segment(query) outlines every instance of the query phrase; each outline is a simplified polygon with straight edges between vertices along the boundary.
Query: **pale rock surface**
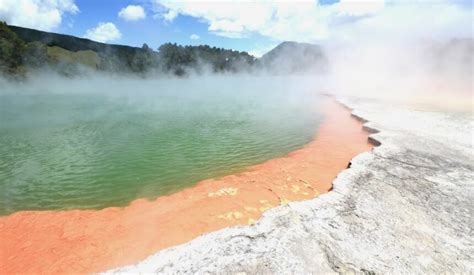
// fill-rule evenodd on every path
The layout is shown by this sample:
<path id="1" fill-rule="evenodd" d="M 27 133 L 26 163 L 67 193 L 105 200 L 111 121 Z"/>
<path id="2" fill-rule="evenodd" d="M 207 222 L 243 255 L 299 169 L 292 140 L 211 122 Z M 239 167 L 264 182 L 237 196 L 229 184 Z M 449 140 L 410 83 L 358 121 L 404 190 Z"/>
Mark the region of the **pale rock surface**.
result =
<path id="1" fill-rule="evenodd" d="M 341 172 L 334 182 L 334 190 L 313 200 L 295 203 L 269 210 L 255 225 L 230 228 L 205 235 L 185 244 L 164 250 L 135 265 L 123 267 L 109 272 L 196 273 L 300 274 L 307 273 L 399 273 L 410 274 L 452 272 L 473 273 L 474 269 L 473 259 L 474 251 L 473 229 L 474 173 L 473 131 L 474 123 L 472 114 L 417 111 L 407 107 L 385 105 L 374 101 L 345 99 L 343 103 L 355 109 L 352 114 L 369 121 L 365 126 L 377 133 L 370 135 L 374 142 L 380 142 L 381 146 L 355 157 L 351 163 L 351 168 Z"/>

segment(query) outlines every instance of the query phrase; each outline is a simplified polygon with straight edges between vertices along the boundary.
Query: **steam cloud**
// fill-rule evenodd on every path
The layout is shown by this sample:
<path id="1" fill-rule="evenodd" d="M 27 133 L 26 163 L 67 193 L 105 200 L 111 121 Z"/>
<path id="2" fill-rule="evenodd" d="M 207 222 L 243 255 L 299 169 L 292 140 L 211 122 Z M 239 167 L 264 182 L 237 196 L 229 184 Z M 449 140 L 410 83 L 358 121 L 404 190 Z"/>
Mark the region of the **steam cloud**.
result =
<path id="1" fill-rule="evenodd" d="M 392 102 L 413 103 L 430 107 L 460 110 L 472 110 L 474 102 L 472 86 L 474 45 L 472 34 L 472 7 L 456 1 L 441 1 L 434 3 L 412 2 L 391 2 L 381 12 L 350 24 L 341 25 L 334 30 L 339 34 L 325 43 L 325 51 L 330 61 L 331 69 L 326 82 L 330 90 L 337 94 L 359 96 L 382 99 Z"/>
<path id="2" fill-rule="evenodd" d="M 326 70 L 321 69 L 321 63 L 315 62 L 313 70 L 291 72 L 306 75 L 306 84 L 313 83 L 315 91 L 324 91 L 337 94 L 368 97 L 388 100 L 395 102 L 413 103 L 464 110 L 471 110 L 474 105 L 472 86 L 474 45 L 472 34 L 472 6 L 461 3 L 440 1 L 436 3 L 425 4 L 421 2 L 389 2 L 381 10 L 369 15 L 348 14 L 344 17 L 339 17 L 328 23 L 330 35 L 323 40 L 314 41 L 322 46 Z M 293 60 L 307 60 L 300 51 L 287 50 L 280 53 L 285 58 L 278 57 L 276 62 L 270 62 L 272 68 L 261 67 L 241 69 L 242 74 L 232 74 L 236 77 L 251 74 L 263 76 L 271 74 L 282 74 L 281 70 L 274 70 L 274 67 L 285 68 L 294 67 Z M 206 67 L 205 57 L 198 72 L 188 69 L 188 78 L 210 76 L 214 72 Z M 156 79 L 174 77 L 169 75 L 152 72 L 145 77 Z M 51 79 L 43 68 L 35 78 L 46 78 Z M 87 74 L 99 79 L 103 73 L 91 72 Z M 135 78 L 121 75 L 121 78 Z M 0 85 L 5 85 L 6 81 L 2 80 Z M 114 79 L 107 76 L 104 80 Z"/>
<path id="3" fill-rule="evenodd" d="M 338 94 L 384 99 L 392 102 L 421 104 L 441 108 L 468 110 L 473 106 L 472 75 L 473 67 L 472 56 L 474 49 L 472 39 L 455 39 L 447 41 L 439 42 L 418 40 L 388 43 L 376 43 L 346 46 L 331 54 L 330 55 L 331 72 L 328 76 L 327 83 L 331 90 Z"/>

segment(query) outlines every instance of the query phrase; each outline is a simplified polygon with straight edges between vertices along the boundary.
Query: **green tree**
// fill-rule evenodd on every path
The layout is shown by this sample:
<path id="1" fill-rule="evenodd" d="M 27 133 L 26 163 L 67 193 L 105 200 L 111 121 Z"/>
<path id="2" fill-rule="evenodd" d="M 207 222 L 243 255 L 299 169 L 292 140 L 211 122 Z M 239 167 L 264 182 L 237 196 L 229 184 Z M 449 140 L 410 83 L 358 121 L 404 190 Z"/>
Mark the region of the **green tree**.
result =
<path id="1" fill-rule="evenodd" d="M 167 43 L 160 46 L 158 55 L 162 68 L 165 72 L 171 72 L 178 75 L 182 75 L 188 69 L 193 69 L 198 72 L 201 70 L 200 65 L 208 65 L 215 72 L 235 72 L 250 69 L 255 62 L 255 58 L 245 52 L 232 51 L 221 48 L 211 47 L 207 45 L 193 46 L 185 46 L 185 47 L 175 44 Z"/>
<path id="2" fill-rule="evenodd" d="M 22 64 L 22 57 L 25 50 L 25 44 L 14 32 L 10 30 L 5 22 L 0 22 L 0 70 L 5 72 L 12 73 L 16 72 Z"/>
<path id="3" fill-rule="evenodd" d="M 26 66 L 34 68 L 38 68 L 48 63 L 47 46 L 41 42 L 35 41 L 36 42 L 31 42 L 27 44 L 26 45 L 23 56 L 23 62 Z"/>

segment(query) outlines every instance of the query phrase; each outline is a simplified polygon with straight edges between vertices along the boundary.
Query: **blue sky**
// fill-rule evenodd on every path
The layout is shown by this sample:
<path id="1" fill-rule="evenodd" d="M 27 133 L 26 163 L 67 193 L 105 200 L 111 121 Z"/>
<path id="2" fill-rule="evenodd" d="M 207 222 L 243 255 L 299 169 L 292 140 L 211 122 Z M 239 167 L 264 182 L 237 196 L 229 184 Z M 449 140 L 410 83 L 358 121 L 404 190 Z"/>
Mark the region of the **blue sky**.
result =
<path id="1" fill-rule="evenodd" d="M 213 34 L 208 31 L 208 24 L 201 19 L 186 15 L 179 15 L 171 22 L 167 22 L 159 18 L 154 18 L 154 14 L 151 6 L 145 1 L 123 0 L 110 0 L 106 1 L 88 0 L 76 0 L 75 2 L 80 11 L 76 14 L 68 14 L 64 17 L 61 25 L 52 31 L 83 37 L 87 30 L 93 28 L 100 22 L 111 22 L 120 30 L 121 38 L 113 41 L 107 41 L 111 43 L 124 44 L 134 46 L 142 46 L 145 42 L 151 47 L 155 49 L 164 43 L 169 42 L 185 45 L 192 45 L 207 44 L 213 46 L 227 48 L 244 51 L 251 51 L 261 48 L 270 48 L 280 42 L 272 38 L 263 36 L 258 33 L 250 33 L 248 37 L 236 38 L 231 38 Z M 146 19 L 135 21 L 126 21 L 117 16 L 120 10 L 130 5 L 139 5 L 143 7 L 147 15 Z M 198 35 L 200 39 L 194 40 L 189 37 L 194 34 Z M 102 1 L 102 5 L 97 3 Z"/>
<path id="2" fill-rule="evenodd" d="M 413 1 L 393 0 L 300 0 L 296 1 L 282 0 L 278 1 L 268 0 L 255 1 L 233 0 L 181 0 L 177 1 L 169 0 L 0 0 L 0 18 L 9 24 L 85 37 L 101 42 L 139 46 L 146 43 L 154 49 L 167 42 L 189 45 L 207 44 L 213 46 L 245 51 L 258 56 L 264 53 L 283 41 L 291 40 L 300 42 L 321 43 L 338 39 L 366 41 L 375 37 L 390 39 L 397 36 L 415 36 L 426 38 L 453 36 L 472 36 L 472 1 L 460 0 Z"/>

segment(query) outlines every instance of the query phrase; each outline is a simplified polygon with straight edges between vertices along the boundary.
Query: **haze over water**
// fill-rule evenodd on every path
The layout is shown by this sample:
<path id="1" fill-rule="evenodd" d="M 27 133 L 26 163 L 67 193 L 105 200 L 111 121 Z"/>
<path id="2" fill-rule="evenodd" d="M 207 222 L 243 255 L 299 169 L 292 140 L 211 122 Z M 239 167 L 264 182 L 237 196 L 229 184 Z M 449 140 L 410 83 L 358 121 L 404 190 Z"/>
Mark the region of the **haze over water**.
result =
<path id="1" fill-rule="evenodd" d="M 7 86 L 0 96 L 0 215 L 22 210 L 86 208 L 101 208 L 111 206 L 123 206 L 138 198 L 153 198 L 180 190 L 201 180 L 239 172 L 254 164 L 285 155 L 310 141 L 322 120 L 319 110 L 320 97 L 315 93 L 313 85 L 294 85 L 302 79 L 255 77 L 212 77 L 214 78 L 145 80 L 93 79 L 59 80 Z"/>

